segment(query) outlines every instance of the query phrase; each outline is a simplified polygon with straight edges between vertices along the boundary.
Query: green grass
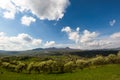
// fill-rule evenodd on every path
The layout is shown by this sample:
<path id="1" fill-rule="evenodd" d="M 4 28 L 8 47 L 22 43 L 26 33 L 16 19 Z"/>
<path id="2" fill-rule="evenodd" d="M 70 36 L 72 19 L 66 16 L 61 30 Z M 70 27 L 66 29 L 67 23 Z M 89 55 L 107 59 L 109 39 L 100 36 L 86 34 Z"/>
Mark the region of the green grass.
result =
<path id="1" fill-rule="evenodd" d="M 56 74 L 36 74 L 38 73 L 30 74 L 20 73 L 10 72 L 2 69 L 2 71 L 5 73 L 1 74 L 0 75 L 0 80 L 120 80 L 120 65 L 116 64 L 110 64 L 112 65 L 107 65 L 96 67 L 98 68 L 89 69 L 85 69 L 81 71 L 82 70 L 77 70 L 76 72 L 72 73 Z"/>

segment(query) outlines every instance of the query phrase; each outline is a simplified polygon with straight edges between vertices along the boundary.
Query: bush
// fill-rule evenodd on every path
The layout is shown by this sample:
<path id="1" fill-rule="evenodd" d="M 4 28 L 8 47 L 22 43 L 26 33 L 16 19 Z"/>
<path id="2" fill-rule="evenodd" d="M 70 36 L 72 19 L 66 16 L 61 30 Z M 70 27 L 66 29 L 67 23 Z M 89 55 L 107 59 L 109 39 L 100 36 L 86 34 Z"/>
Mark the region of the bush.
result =
<path id="1" fill-rule="evenodd" d="M 16 66 L 16 70 L 17 72 L 21 72 L 28 67 L 27 66 L 25 63 L 19 62 L 20 63 Z"/>
<path id="2" fill-rule="evenodd" d="M 47 72 L 48 71 L 48 67 L 46 61 L 41 61 L 43 62 L 37 62 L 33 64 L 32 69 L 34 71 L 39 73 L 42 72 Z"/>
<path id="3" fill-rule="evenodd" d="M 116 63 L 117 59 L 117 56 L 114 54 L 109 54 L 107 57 L 108 62 L 111 63 Z"/>
<path id="4" fill-rule="evenodd" d="M 7 69 L 9 67 L 10 63 L 6 62 L 3 62 L 2 65 L 2 67 Z"/>
<path id="5" fill-rule="evenodd" d="M 47 61 L 46 62 L 46 66 L 49 73 L 53 72 L 54 71 L 55 71 L 57 66 L 55 65 L 57 65 L 56 62 L 57 61 L 49 60 Z"/>
<path id="6" fill-rule="evenodd" d="M 117 54 L 116 63 L 120 64 L 120 52 Z"/>
<path id="7" fill-rule="evenodd" d="M 15 71 L 16 65 L 9 64 L 8 69 L 11 71 Z"/>
<path id="8" fill-rule="evenodd" d="M 16 67 L 16 65 L 13 65 L 7 62 L 3 62 L 2 65 L 2 67 L 11 71 L 14 71 Z"/>
<path id="9" fill-rule="evenodd" d="M 58 73 L 64 73 L 64 67 L 65 61 L 61 59 L 59 61 L 58 59 L 56 66 L 57 66 L 56 69 Z"/>
<path id="10" fill-rule="evenodd" d="M 35 64 L 33 67 L 35 68 L 33 69 L 39 72 L 41 71 L 42 72 L 47 73 L 45 72 L 50 73 L 56 70 L 56 61 L 50 60 L 46 61 L 44 61 L 36 63 Z"/>
<path id="11" fill-rule="evenodd" d="M 64 72 L 73 72 L 74 69 L 75 71 L 75 65 L 73 61 L 70 61 L 65 64 L 64 65 Z"/>
<path id="12" fill-rule="evenodd" d="M 33 69 L 34 62 L 32 62 L 28 65 L 27 70 L 30 74 Z"/>
<path id="13" fill-rule="evenodd" d="M 120 50 L 117 55 L 119 58 L 120 56 Z"/>
<path id="14" fill-rule="evenodd" d="M 82 69 L 86 67 L 89 67 L 90 63 L 89 61 L 85 60 L 78 60 L 77 59 L 76 64 L 79 69 Z"/>
<path id="15" fill-rule="evenodd" d="M 112 63 L 120 63 L 120 51 L 117 55 L 111 54 L 106 57 L 101 56 L 97 56 L 93 58 L 83 58 L 85 59 L 81 58 L 81 60 L 79 56 L 79 58 L 75 56 L 69 55 L 67 57 L 65 56 L 61 56 L 49 58 L 49 56 L 46 61 L 37 62 L 31 62 L 28 64 L 24 63 L 26 62 L 16 61 L 16 59 L 12 59 L 12 60 L 7 57 L 0 59 L 0 67 L 6 68 L 7 69 L 11 71 L 21 72 L 25 70 L 27 70 L 30 74 L 31 72 L 44 73 L 57 73 L 72 72 L 76 69 L 81 69 L 81 70 L 87 67 L 91 66 L 95 67 L 94 66 L 96 67 L 98 65 L 102 65 Z M 38 57 L 33 57 L 36 58 Z M 7 61 L 9 62 L 4 62 Z M 33 61 L 33 59 L 31 60 Z"/>
<path id="16" fill-rule="evenodd" d="M 93 58 L 90 60 L 92 65 L 102 65 L 107 63 L 107 62 L 103 56 L 95 56 L 97 57 Z"/>
<path id="17" fill-rule="evenodd" d="M 39 68 L 42 72 L 47 72 L 47 66 L 46 61 L 43 61 L 38 64 Z"/>
<path id="18" fill-rule="evenodd" d="M 16 60 L 12 61 L 11 60 L 10 64 L 17 65 L 21 62 L 19 61 L 14 61 Z"/>
<path id="19" fill-rule="evenodd" d="M 0 66 L 2 66 L 2 61 L 0 59 Z"/>

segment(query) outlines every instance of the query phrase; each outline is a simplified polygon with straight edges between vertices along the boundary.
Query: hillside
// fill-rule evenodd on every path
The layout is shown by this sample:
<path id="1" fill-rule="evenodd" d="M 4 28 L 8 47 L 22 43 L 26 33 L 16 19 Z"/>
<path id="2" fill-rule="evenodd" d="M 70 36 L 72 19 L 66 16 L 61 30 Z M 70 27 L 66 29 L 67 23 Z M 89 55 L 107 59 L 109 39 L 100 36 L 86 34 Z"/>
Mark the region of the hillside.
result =
<path id="1" fill-rule="evenodd" d="M 51 48 L 38 48 L 30 50 L 24 51 L 0 51 L 0 56 L 38 56 L 49 55 L 53 55 L 57 56 L 62 55 L 69 55 L 67 54 L 73 55 L 77 55 L 83 57 L 93 57 L 97 55 L 101 55 L 106 56 L 110 54 L 117 54 L 120 50 L 119 48 L 112 49 L 108 49 L 94 50 L 84 50 L 76 49 L 72 49 L 68 47 L 64 48 L 57 48 L 53 47 Z"/>

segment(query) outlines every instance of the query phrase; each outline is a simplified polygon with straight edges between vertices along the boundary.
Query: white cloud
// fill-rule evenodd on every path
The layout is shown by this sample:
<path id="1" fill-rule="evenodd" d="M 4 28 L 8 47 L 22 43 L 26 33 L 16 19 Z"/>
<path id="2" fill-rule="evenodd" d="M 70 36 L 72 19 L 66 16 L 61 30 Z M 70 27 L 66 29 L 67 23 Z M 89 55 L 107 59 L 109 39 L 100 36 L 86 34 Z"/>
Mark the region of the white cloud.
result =
<path id="1" fill-rule="evenodd" d="M 120 32 L 116 32 L 118 33 L 115 33 L 110 36 L 111 38 L 115 39 L 119 38 L 120 40 Z"/>
<path id="2" fill-rule="evenodd" d="M 37 16 L 39 19 L 43 20 L 47 19 L 48 20 L 58 20 L 62 18 L 64 16 L 65 10 L 68 6 L 70 4 L 69 0 L 46 0 L 48 1 L 44 0 L 21 0 L 23 1 L 19 0 L 0 0 L 0 8 L 6 11 L 3 12 L 3 14 L 5 18 L 9 18 L 13 19 L 14 18 L 16 13 L 20 12 L 24 12 L 28 11 L 32 13 L 32 14 Z"/>
<path id="3" fill-rule="evenodd" d="M 7 11 L 2 14 L 4 14 L 3 18 L 4 17 L 8 19 L 14 19 L 15 15 L 15 13 L 13 12 Z"/>
<path id="4" fill-rule="evenodd" d="M 32 43 L 32 44 L 36 46 L 42 43 L 42 40 L 40 39 L 34 39 Z"/>
<path id="5" fill-rule="evenodd" d="M 99 34 L 95 32 L 91 32 L 87 30 L 84 30 L 83 35 L 81 35 L 80 42 L 89 42 L 94 40 L 98 35 Z"/>
<path id="6" fill-rule="evenodd" d="M 4 36 L 6 34 L 4 32 L 0 32 L 0 37 Z"/>
<path id="7" fill-rule="evenodd" d="M 14 19 L 16 12 L 16 8 L 12 2 L 10 1 L 12 0 L 0 0 L 0 8 L 4 10 L 3 13 L 3 17 L 4 17 L 8 19 Z"/>
<path id="8" fill-rule="evenodd" d="M 24 50 L 31 49 L 37 47 L 41 45 L 42 41 L 43 40 L 34 38 L 27 34 L 23 33 L 19 34 L 16 36 L 12 36 L 10 37 L 6 35 L 3 35 L 6 33 L 0 32 L 0 49 L 3 50 Z"/>
<path id="9" fill-rule="evenodd" d="M 78 31 L 79 28 L 76 29 L 76 31 L 72 31 L 70 27 L 68 26 L 66 27 L 61 30 L 62 32 L 66 32 L 68 35 L 70 40 L 72 40 L 76 42 L 77 43 L 79 39 L 80 35 L 79 34 L 79 29 Z"/>
<path id="10" fill-rule="evenodd" d="M 72 44 L 69 44 L 69 47 L 73 48 L 84 49 L 100 49 L 115 48 L 120 47 L 120 32 L 114 33 L 108 36 L 103 38 L 101 37 L 102 35 L 100 37 L 100 34 L 95 32 L 91 32 L 87 30 L 85 30 L 82 32 L 78 31 L 81 29 L 77 28 L 75 29 L 77 30 L 73 30 L 69 27 L 66 27 L 64 28 L 60 31 L 65 32 L 66 32 L 68 36 L 68 39 L 73 41 L 76 43 Z"/>
<path id="11" fill-rule="evenodd" d="M 68 26 L 67 26 L 60 31 L 70 33 L 71 32 L 71 28 Z"/>
<path id="12" fill-rule="evenodd" d="M 78 27 L 77 26 L 76 30 L 73 30 L 68 26 L 66 27 L 61 30 L 62 32 L 66 32 L 68 34 L 68 38 L 71 40 L 75 41 L 77 43 L 81 42 L 85 43 L 83 42 L 88 42 L 94 40 L 94 37 L 95 39 L 98 35 L 99 34 L 95 32 L 91 32 L 87 30 L 85 30 L 84 29 L 83 34 L 79 34 L 80 32 L 80 28 Z"/>
<path id="13" fill-rule="evenodd" d="M 53 47 L 55 45 L 55 41 L 48 41 L 45 43 L 45 47 Z"/>
<path id="14" fill-rule="evenodd" d="M 109 22 L 110 26 L 114 26 L 116 22 L 116 20 L 114 18 L 113 20 Z"/>
<path id="15" fill-rule="evenodd" d="M 69 43 L 63 44 L 59 43 L 61 44 L 56 44 L 56 42 L 54 41 L 47 41 L 46 43 L 42 43 L 42 39 L 38 39 L 34 38 L 31 36 L 27 34 L 23 33 L 19 34 L 15 36 L 7 36 L 4 32 L 0 32 L 0 50 L 25 50 L 32 49 L 38 47 L 68 47 L 80 49 L 100 49 L 115 48 L 120 47 L 120 32 L 117 32 L 105 37 L 100 37 L 103 35 L 99 36 L 101 35 L 98 36 L 98 33 L 94 32 L 91 32 L 87 30 L 82 31 L 84 32 L 79 32 L 78 28 L 75 30 L 73 30 L 69 27 L 71 31 L 69 32 L 66 31 L 67 35 L 68 35 L 68 39 L 74 41 L 74 43 Z M 75 36 L 77 35 L 78 37 Z"/>
<path id="16" fill-rule="evenodd" d="M 0 32 L 0 50 L 16 50 L 14 51 L 19 50 L 17 51 L 22 50 L 27 50 L 36 48 L 41 47 L 46 47 L 44 48 L 49 47 L 53 47 L 57 45 L 55 42 L 56 41 L 47 41 L 46 43 L 42 43 L 42 39 L 38 39 L 34 38 L 28 34 L 22 33 L 15 36 L 9 36 L 5 35 L 5 33 L 4 32 Z"/>
<path id="17" fill-rule="evenodd" d="M 80 28 L 78 27 L 77 26 L 76 31 L 80 31 Z"/>
<path id="18" fill-rule="evenodd" d="M 21 22 L 23 25 L 30 26 L 30 24 L 36 21 L 36 19 L 30 16 L 31 17 L 26 16 L 24 16 L 21 18 Z"/>

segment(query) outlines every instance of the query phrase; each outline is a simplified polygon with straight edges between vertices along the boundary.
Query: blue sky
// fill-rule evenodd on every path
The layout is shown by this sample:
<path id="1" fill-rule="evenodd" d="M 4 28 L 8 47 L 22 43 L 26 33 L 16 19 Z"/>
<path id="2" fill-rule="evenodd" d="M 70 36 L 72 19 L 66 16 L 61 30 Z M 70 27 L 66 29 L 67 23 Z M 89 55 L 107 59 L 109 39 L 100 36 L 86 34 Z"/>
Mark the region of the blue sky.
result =
<path id="1" fill-rule="evenodd" d="M 119 11 L 120 5 L 119 6 L 120 1 L 118 0 L 109 0 L 111 1 L 105 0 L 54 0 L 46 0 L 48 1 L 40 0 L 23 0 L 25 1 L 17 0 L 1 0 L 0 3 L 0 50 L 26 50 L 41 47 L 45 48 L 46 47 L 67 47 L 83 49 L 94 49 L 109 48 L 113 48 L 120 47 L 120 9 Z"/>

